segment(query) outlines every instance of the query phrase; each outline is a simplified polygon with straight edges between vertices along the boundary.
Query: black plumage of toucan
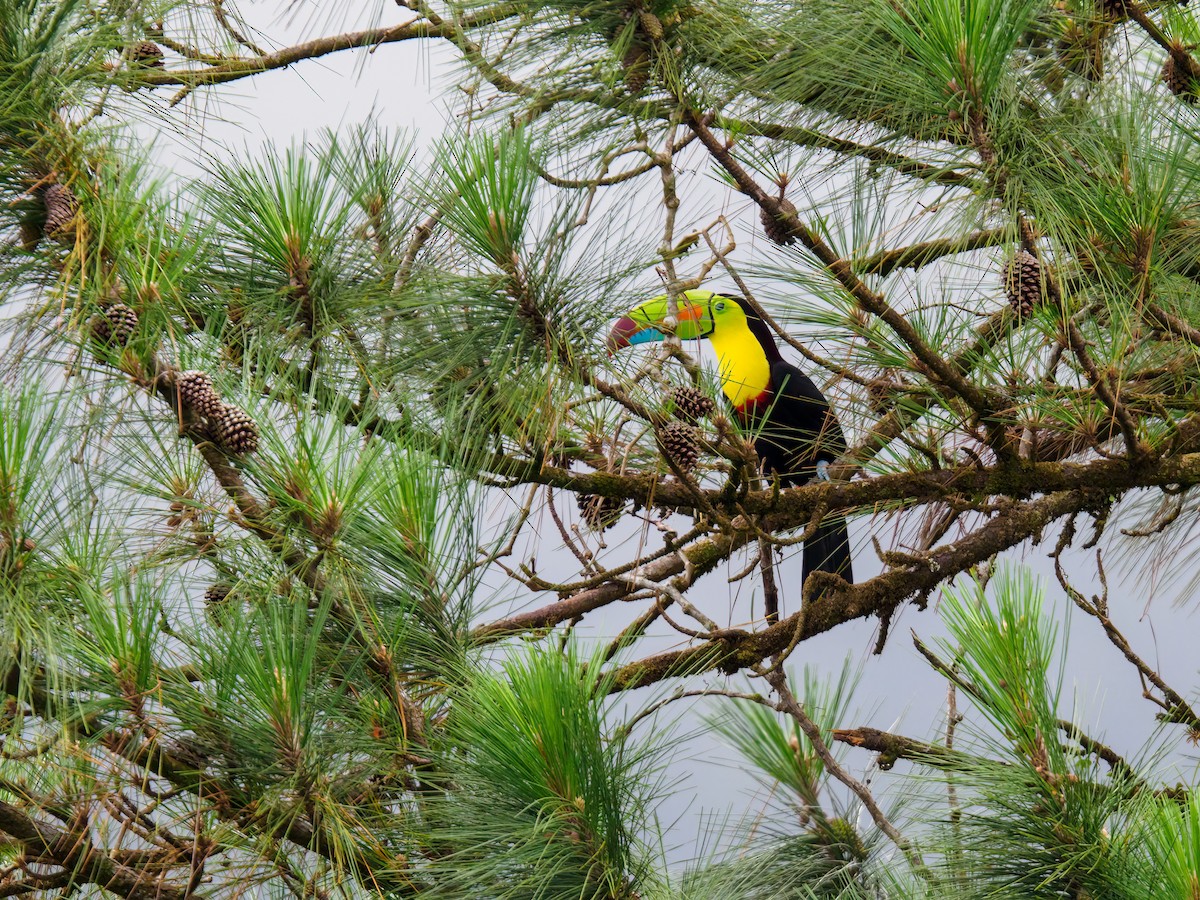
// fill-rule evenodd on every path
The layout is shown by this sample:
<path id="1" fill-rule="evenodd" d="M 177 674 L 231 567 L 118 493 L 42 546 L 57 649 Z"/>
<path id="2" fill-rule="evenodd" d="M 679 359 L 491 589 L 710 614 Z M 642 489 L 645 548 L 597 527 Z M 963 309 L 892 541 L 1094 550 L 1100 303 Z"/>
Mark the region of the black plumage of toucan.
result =
<path id="1" fill-rule="evenodd" d="M 678 313 L 674 333 L 682 340 L 709 339 L 718 357 L 722 392 L 738 420 L 754 437 L 755 448 L 766 470 L 786 486 L 801 484 L 824 475 L 824 467 L 847 451 L 843 430 L 825 397 L 809 377 L 783 358 L 765 321 L 743 299 L 703 290 L 683 291 L 677 300 Z M 817 571 L 832 573 L 853 583 L 851 554 L 846 519 L 838 515 L 824 518 L 803 548 L 802 579 Z M 637 305 L 615 323 L 607 339 L 610 351 L 641 343 L 664 339 L 663 329 L 668 318 L 668 297 L 658 296 Z"/>

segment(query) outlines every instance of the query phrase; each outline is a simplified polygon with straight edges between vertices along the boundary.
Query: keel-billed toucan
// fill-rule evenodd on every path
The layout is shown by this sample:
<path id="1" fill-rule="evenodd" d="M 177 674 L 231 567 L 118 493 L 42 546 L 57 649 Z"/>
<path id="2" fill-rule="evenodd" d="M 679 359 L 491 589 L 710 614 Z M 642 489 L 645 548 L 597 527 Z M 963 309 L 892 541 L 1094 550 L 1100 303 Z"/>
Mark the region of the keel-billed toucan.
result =
<path id="1" fill-rule="evenodd" d="M 766 323 L 744 300 L 703 290 L 689 290 L 678 296 L 678 317 L 674 332 L 682 340 L 709 338 L 719 359 L 722 392 L 743 426 L 755 436 L 754 446 L 765 467 L 786 486 L 806 483 L 847 449 L 839 423 L 819 389 L 801 370 L 784 360 Z M 802 575 L 805 581 L 814 570 L 834 573 L 851 582 L 853 578 L 847 524 L 843 517 L 825 518 L 804 545 Z M 616 322 L 608 338 L 610 350 L 664 338 L 662 329 L 668 316 L 668 298 L 662 295 L 639 304 Z"/>

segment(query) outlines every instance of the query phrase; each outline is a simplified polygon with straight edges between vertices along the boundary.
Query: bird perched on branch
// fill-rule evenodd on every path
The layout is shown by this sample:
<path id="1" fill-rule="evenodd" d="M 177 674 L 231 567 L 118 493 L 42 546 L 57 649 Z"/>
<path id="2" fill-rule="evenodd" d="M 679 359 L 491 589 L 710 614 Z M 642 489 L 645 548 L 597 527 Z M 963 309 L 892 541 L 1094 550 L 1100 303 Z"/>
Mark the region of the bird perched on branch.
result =
<path id="1" fill-rule="evenodd" d="M 825 477 L 824 469 L 847 449 L 841 427 L 820 390 L 800 369 L 784 360 L 766 323 L 745 300 L 702 290 L 689 290 L 678 296 L 675 333 L 681 340 L 708 338 L 718 355 L 722 391 L 738 419 L 754 437 L 754 446 L 767 471 L 777 476 L 784 486 L 803 484 L 815 477 Z M 812 572 L 828 572 L 853 582 L 852 565 L 846 519 L 838 516 L 824 518 L 804 545 L 802 571 L 804 582 Z M 659 296 L 637 305 L 615 323 L 607 339 L 610 350 L 663 339 L 668 312 L 668 297 Z"/>

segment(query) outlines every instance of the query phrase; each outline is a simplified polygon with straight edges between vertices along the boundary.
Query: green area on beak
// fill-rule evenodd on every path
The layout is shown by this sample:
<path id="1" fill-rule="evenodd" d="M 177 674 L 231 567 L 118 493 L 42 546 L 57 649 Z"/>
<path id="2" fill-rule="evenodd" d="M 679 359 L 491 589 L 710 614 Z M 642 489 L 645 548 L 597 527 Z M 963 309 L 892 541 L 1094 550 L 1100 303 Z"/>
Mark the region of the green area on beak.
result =
<path id="1" fill-rule="evenodd" d="M 668 296 L 662 295 L 645 301 L 635 307 L 625 316 L 619 319 L 610 332 L 607 342 L 610 351 L 636 344 L 664 339 L 664 326 L 668 316 Z M 714 295 L 711 291 L 695 290 L 686 292 L 678 298 L 678 320 L 674 332 L 682 340 L 693 340 L 705 337 L 713 331 L 713 323 L 709 304 Z"/>

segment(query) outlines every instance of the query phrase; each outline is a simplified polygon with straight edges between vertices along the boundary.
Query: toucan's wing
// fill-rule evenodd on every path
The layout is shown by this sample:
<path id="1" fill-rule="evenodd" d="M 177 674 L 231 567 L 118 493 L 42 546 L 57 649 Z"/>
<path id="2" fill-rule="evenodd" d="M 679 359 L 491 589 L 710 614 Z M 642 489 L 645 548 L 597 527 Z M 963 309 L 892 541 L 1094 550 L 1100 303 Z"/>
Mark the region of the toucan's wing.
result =
<path id="1" fill-rule="evenodd" d="M 832 462 L 847 450 L 843 432 L 825 397 L 811 379 L 793 365 L 781 361 L 771 365 L 772 384 L 776 386 L 775 402 L 765 424 L 786 458 L 787 475 L 778 467 L 783 483 L 803 483 L 813 477 L 818 461 Z M 847 520 L 841 516 L 825 517 L 805 542 L 802 567 L 802 584 L 815 571 L 835 574 L 852 583 L 854 579 Z"/>
<path id="2" fill-rule="evenodd" d="M 785 483 L 802 483 L 812 477 L 818 460 L 833 461 L 845 451 L 846 445 L 841 428 L 826 399 L 814 383 L 798 368 L 784 361 L 776 361 L 771 367 L 772 396 L 756 440 L 756 447 L 769 468 L 777 472 Z"/>

